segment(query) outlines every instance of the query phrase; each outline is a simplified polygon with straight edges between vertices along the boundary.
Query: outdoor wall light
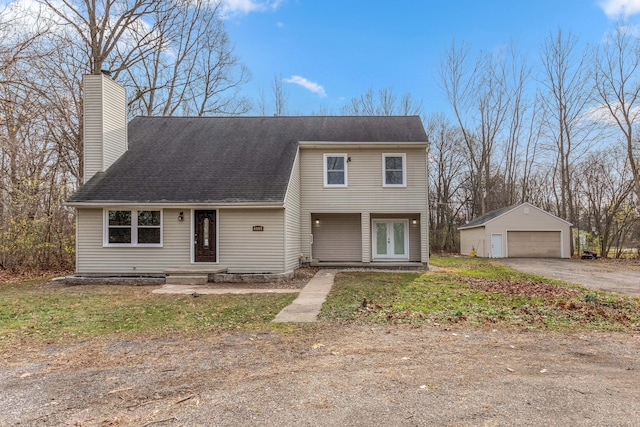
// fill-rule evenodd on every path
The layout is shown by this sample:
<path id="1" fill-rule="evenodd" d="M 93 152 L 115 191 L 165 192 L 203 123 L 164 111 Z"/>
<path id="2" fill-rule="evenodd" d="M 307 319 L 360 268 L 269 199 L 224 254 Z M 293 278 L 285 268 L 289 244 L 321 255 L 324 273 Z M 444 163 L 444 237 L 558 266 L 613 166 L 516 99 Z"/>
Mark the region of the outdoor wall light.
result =
<path id="1" fill-rule="evenodd" d="M 178 219 L 181 223 L 184 219 L 184 212 L 181 211 L 178 216 Z"/>
<path id="2" fill-rule="evenodd" d="M 417 219 L 413 219 L 412 222 L 413 225 L 417 225 L 418 222 Z"/>
<path id="3" fill-rule="evenodd" d="M 315 219 L 315 224 L 318 225 L 320 224 L 320 220 L 319 219 Z"/>

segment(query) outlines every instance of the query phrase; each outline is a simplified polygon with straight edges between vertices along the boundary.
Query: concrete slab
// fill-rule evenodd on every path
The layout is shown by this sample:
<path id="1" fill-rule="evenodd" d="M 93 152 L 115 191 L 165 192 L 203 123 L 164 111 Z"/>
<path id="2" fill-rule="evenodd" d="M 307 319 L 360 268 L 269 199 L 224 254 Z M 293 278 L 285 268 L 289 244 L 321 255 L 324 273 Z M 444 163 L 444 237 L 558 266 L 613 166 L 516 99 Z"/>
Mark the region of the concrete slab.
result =
<path id="1" fill-rule="evenodd" d="M 231 288 L 223 288 L 209 287 L 205 285 L 199 285 L 195 286 L 187 285 L 164 284 L 161 288 L 153 290 L 152 293 L 163 294 L 186 294 L 191 295 L 196 294 L 200 295 L 211 294 L 216 294 L 220 295 L 225 294 L 245 294 L 268 293 L 278 294 L 287 293 L 297 293 L 298 289 L 263 289 Z"/>
<path id="2" fill-rule="evenodd" d="M 322 306 L 333 284 L 337 270 L 323 270 L 319 271 L 300 292 L 297 298 L 290 305 L 286 307 L 274 318 L 273 322 L 315 322 Z"/>
<path id="3" fill-rule="evenodd" d="M 317 272 L 315 276 L 311 279 L 303 289 L 299 290 L 295 289 L 221 288 L 213 286 L 201 285 L 177 284 L 164 284 L 161 288 L 153 290 L 152 293 L 163 294 L 182 294 L 191 295 L 224 294 L 287 293 L 299 293 L 297 298 L 288 306 L 283 309 L 275 318 L 272 322 L 315 322 L 322 306 L 333 284 L 337 270 L 323 270 Z"/>
<path id="4" fill-rule="evenodd" d="M 171 285 L 205 285 L 208 281 L 208 274 L 203 274 L 197 275 L 193 274 L 191 275 L 167 275 L 165 279 L 165 283 Z"/>

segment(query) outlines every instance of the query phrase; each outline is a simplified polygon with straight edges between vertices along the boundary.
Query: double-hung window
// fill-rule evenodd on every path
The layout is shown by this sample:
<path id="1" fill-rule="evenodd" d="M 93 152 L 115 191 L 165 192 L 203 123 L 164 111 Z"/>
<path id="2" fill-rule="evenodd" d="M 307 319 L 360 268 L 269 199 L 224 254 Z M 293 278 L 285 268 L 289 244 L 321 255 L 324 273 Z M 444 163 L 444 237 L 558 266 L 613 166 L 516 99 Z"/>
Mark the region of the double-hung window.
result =
<path id="1" fill-rule="evenodd" d="M 348 179 L 347 167 L 348 159 L 347 154 L 324 154 L 324 187 L 347 187 Z"/>
<path id="2" fill-rule="evenodd" d="M 105 245 L 110 246 L 162 246 L 162 210 L 114 210 L 105 210 Z"/>
<path id="3" fill-rule="evenodd" d="M 398 154 L 382 154 L 382 165 L 383 187 L 406 187 L 406 156 L 403 152 Z"/>

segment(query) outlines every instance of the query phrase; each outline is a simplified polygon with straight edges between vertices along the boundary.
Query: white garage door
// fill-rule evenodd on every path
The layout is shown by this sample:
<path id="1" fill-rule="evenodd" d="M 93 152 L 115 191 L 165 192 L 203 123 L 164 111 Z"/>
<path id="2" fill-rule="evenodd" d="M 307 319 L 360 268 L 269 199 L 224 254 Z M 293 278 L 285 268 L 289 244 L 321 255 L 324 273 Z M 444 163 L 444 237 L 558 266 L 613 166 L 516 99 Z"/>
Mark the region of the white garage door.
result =
<path id="1" fill-rule="evenodd" d="M 561 235 L 560 231 L 507 231 L 507 237 L 508 257 L 532 257 L 561 258 Z"/>

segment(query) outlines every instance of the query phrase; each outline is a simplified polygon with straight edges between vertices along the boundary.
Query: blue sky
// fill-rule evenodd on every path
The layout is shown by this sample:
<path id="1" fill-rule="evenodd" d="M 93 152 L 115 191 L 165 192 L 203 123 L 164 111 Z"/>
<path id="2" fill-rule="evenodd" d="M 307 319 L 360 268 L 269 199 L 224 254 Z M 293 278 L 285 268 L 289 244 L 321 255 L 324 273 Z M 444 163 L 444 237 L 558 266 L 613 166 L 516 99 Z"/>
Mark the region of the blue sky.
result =
<path id="1" fill-rule="evenodd" d="M 390 87 L 399 95 L 410 92 L 414 98 L 422 100 L 425 113 L 449 110 L 438 85 L 437 69 L 443 51 L 455 40 L 468 42 L 474 50 L 490 50 L 499 48 L 513 40 L 535 67 L 539 53 L 539 47 L 545 36 L 561 27 L 565 31 L 571 31 L 584 43 L 599 43 L 619 18 L 628 18 L 633 25 L 640 10 L 640 0 L 348 0 L 225 0 L 227 28 L 237 53 L 253 75 L 251 81 L 244 89 L 244 95 L 257 100 L 261 89 L 270 103 L 274 76 L 281 75 L 288 95 L 287 114 L 310 114 L 324 108 L 336 113 L 352 98 L 361 95 L 371 87 L 377 90 Z"/>

